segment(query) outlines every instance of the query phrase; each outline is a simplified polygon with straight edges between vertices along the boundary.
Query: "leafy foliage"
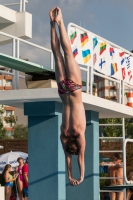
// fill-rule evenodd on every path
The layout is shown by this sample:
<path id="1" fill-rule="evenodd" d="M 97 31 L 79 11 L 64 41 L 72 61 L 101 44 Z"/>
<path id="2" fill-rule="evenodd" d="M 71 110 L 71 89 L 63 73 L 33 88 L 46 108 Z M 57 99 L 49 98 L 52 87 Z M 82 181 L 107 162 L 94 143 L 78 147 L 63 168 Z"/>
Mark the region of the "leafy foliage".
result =
<path id="1" fill-rule="evenodd" d="M 20 125 L 15 125 L 14 128 L 13 137 L 16 139 L 20 139 L 18 138 L 23 139 L 27 139 L 28 137 L 28 127 L 22 124 L 18 124 Z"/>
<path id="2" fill-rule="evenodd" d="M 7 123 L 16 123 L 17 119 L 18 121 L 17 116 L 11 115 L 9 116 L 5 116 L 4 119 L 6 122 Z"/>
<path id="3" fill-rule="evenodd" d="M 105 136 L 110 137 L 118 137 L 122 136 L 122 126 L 105 126 L 107 127 L 103 127 L 103 131 L 105 135 Z M 133 123 L 130 118 L 126 118 L 125 121 L 125 131 L 126 137 L 131 138 L 133 138 Z M 122 119 L 120 118 L 108 118 L 106 119 L 100 119 L 99 122 L 101 124 L 122 124 Z"/>
<path id="4" fill-rule="evenodd" d="M 6 134 L 6 130 L 3 126 L 3 122 L 1 117 L 0 120 L 0 139 L 7 139 L 8 137 Z"/>

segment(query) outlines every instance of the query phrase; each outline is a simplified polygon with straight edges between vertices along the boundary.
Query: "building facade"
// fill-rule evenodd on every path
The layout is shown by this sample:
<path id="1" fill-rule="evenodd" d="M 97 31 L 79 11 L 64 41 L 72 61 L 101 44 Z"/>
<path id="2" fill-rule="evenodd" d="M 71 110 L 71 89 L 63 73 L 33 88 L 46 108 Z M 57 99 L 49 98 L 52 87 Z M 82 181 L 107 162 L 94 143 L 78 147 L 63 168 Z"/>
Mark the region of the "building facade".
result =
<path id="1" fill-rule="evenodd" d="M 28 117 L 24 116 L 24 112 L 23 109 L 19 108 L 12 107 L 7 105 L 3 105 L 4 111 L 2 114 L 0 114 L 3 120 L 3 124 L 6 130 L 6 134 L 11 137 L 13 129 L 14 125 L 15 125 L 14 120 L 16 121 L 16 124 L 22 124 L 27 125 L 27 118 Z M 7 72 L 11 73 L 12 71 L 13 70 L 0 66 L 0 90 L 12 90 L 12 76 L 10 75 L 4 74 Z M 25 79 L 21 79 L 23 78 L 19 79 L 19 83 L 20 89 L 24 89 L 26 88 Z M 16 120 L 17 118 L 17 122 Z"/>
<path id="2" fill-rule="evenodd" d="M 95 80 L 95 82 L 97 85 L 97 96 L 98 96 L 102 98 L 113 100 L 113 101 L 117 101 L 117 86 L 116 82 L 111 81 L 104 78 L 99 78 Z"/>

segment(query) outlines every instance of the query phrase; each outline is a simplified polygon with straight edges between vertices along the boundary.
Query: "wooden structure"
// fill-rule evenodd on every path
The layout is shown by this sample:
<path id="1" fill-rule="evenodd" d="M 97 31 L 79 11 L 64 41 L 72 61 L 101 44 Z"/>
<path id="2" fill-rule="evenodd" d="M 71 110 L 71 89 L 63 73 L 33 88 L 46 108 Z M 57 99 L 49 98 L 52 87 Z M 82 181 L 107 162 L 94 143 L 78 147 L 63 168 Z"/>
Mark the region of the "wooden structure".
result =
<path id="1" fill-rule="evenodd" d="M 28 153 L 28 140 L 26 139 L 21 140 L 19 139 L 11 139 L 9 140 L 0 140 L 0 155 L 11 151 L 19 151 L 23 152 Z"/>

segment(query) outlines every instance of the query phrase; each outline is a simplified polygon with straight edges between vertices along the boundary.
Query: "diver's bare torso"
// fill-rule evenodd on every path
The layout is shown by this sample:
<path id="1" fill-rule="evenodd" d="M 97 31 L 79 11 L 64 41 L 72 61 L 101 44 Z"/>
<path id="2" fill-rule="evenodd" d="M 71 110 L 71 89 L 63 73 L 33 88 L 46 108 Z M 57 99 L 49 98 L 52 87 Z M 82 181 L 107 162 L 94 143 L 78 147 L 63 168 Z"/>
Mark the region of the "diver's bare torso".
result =
<path id="1" fill-rule="evenodd" d="M 62 121 L 61 130 L 61 134 L 64 139 L 75 137 L 79 137 L 79 135 L 84 134 L 86 125 L 85 115 L 84 106 L 82 102 L 82 91 L 80 90 L 74 91 L 76 92 L 69 94 L 64 94 L 59 96 L 61 97 L 63 104 Z"/>

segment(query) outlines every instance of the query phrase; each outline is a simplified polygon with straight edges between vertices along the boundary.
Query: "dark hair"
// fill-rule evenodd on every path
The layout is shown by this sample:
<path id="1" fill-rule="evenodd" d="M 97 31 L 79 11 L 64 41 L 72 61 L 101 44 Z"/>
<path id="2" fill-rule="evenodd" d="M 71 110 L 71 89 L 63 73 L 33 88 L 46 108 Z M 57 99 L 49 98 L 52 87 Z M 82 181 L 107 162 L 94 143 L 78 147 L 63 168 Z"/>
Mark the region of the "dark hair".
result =
<path id="1" fill-rule="evenodd" d="M 2 173 L 2 175 L 4 175 L 6 171 L 10 168 L 11 168 L 11 165 L 9 164 L 7 164 L 4 169 Z"/>
<path id="2" fill-rule="evenodd" d="M 24 160 L 22 157 L 20 157 L 17 159 L 17 163 L 18 162 L 21 160 L 25 161 Z"/>
<path id="3" fill-rule="evenodd" d="M 28 163 L 28 158 L 27 156 L 25 164 L 26 163 Z"/>
<path id="4" fill-rule="evenodd" d="M 71 154 L 74 155 L 78 155 L 79 151 L 79 146 L 76 141 L 77 140 L 68 140 L 66 144 L 66 146 L 65 150 Z"/>
<path id="5" fill-rule="evenodd" d="M 118 160 L 122 160 L 122 154 L 120 153 L 115 153 L 114 155 Z"/>

